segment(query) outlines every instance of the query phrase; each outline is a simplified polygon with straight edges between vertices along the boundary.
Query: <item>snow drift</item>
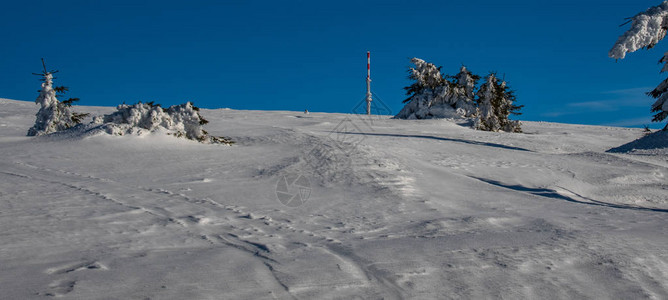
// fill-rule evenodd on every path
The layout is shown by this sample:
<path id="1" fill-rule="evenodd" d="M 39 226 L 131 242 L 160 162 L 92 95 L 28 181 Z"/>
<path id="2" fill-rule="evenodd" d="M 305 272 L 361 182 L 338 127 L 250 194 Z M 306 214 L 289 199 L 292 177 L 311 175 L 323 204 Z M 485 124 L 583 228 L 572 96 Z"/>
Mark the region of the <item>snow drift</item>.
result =
<path id="1" fill-rule="evenodd" d="M 626 144 L 610 149 L 609 152 L 616 153 L 641 154 L 644 155 L 663 155 L 668 156 L 668 131 L 661 130 L 650 134 Z"/>

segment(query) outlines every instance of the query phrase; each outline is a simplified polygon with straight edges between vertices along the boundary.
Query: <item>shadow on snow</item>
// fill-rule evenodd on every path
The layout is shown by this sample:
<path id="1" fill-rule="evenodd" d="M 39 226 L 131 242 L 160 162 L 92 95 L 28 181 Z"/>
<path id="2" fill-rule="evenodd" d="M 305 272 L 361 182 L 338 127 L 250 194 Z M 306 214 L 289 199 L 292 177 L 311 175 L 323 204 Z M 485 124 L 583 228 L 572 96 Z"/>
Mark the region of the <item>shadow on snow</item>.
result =
<path id="1" fill-rule="evenodd" d="M 446 141 L 476 145 L 512 150 L 520 151 L 533 152 L 533 151 L 523 148 L 494 143 L 473 141 L 469 140 L 461 139 L 449 138 L 433 136 L 423 135 L 407 135 L 397 134 L 375 133 L 349 132 L 338 132 L 344 134 L 351 134 L 362 135 L 377 136 L 398 137 L 417 138 L 437 140 L 442 141 Z"/>
<path id="2" fill-rule="evenodd" d="M 544 188 L 531 188 L 519 185 L 511 185 L 502 183 L 494 180 L 470 176 L 468 177 L 496 186 L 516 191 L 523 192 L 538 196 L 563 200 L 570 202 L 588 205 L 623 209 L 627 209 L 641 211 L 647 211 L 668 213 L 668 209 L 650 208 L 627 205 L 619 204 L 613 204 L 595 200 L 581 196 L 571 192 L 579 197 L 588 200 L 586 201 L 582 201 L 560 194 L 555 190 Z"/>

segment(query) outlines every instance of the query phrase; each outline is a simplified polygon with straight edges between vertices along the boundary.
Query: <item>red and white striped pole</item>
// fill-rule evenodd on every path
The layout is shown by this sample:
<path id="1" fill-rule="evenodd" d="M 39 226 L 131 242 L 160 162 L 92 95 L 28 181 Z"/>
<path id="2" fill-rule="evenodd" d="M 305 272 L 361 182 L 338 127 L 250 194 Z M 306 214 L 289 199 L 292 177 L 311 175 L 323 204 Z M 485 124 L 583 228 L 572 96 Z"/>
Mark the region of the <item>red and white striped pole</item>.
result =
<path id="1" fill-rule="evenodd" d="M 371 115 L 371 106 L 372 96 L 370 88 L 371 79 L 370 78 L 370 51 L 367 51 L 367 77 L 366 81 L 367 87 L 366 99 L 367 105 L 367 115 Z"/>

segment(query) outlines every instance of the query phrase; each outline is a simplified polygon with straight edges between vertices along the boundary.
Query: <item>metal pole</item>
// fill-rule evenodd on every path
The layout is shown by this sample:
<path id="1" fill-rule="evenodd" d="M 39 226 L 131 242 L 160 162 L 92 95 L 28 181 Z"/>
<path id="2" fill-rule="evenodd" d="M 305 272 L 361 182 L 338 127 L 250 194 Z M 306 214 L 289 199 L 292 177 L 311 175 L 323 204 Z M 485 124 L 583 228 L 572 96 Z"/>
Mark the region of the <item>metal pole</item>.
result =
<path id="1" fill-rule="evenodd" d="M 367 115 L 371 115 L 371 106 L 372 96 L 370 88 L 371 79 L 370 78 L 370 51 L 367 51 L 367 77 L 366 81 L 367 87 L 366 99 L 367 105 Z"/>

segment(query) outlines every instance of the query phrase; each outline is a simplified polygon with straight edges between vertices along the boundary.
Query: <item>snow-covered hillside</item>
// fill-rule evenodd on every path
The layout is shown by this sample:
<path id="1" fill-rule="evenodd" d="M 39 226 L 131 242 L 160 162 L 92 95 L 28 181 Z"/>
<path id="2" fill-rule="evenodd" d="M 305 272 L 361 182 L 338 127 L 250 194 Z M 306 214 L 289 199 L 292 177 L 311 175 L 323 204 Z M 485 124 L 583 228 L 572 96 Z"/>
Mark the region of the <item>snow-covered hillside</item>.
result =
<path id="1" fill-rule="evenodd" d="M 33 102 L 0 99 L 0 299 L 40 299 L 51 296 L 73 299 L 441 299 L 453 298 L 564 299 L 591 298 L 668 299 L 668 154 L 661 146 L 629 154 L 617 148 L 643 136 L 639 129 L 523 122 L 524 135 L 476 131 L 447 120 L 393 120 L 388 117 L 364 119 L 344 114 L 218 110 L 201 110 L 209 134 L 233 138 L 235 146 L 209 145 L 162 135 L 127 136 L 68 134 L 26 137 L 38 108 Z M 77 106 L 76 110 L 96 114 L 110 113 L 114 108 Z M 301 188 L 288 184 L 302 174 Z M 287 203 L 284 195 L 296 195 L 300 201 Z"/>

